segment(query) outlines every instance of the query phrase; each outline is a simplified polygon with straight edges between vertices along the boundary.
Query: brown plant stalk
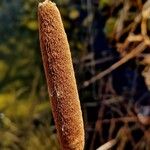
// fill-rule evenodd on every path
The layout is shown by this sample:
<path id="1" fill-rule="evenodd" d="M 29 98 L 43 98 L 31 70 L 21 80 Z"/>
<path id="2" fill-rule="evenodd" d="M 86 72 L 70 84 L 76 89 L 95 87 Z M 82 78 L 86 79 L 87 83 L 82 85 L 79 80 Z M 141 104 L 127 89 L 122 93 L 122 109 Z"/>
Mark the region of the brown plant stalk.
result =
<path id="1" fill-rule="evenodd" d="M 52 110 L 59 139 L 60 143 L 61 149 L 66 150 L 83 150 L 84 146 L 84 128 L 81 109 L 74 73 L 71 56 L 69 45 L 67 39 L 66 33 L 65 33 L 63 25 L 59 11 L 54 3 L 47 0 L 44 2 L 39 4 L 38 9 L 39 32 L 40 38 L 40 43 L 43 63 L 46 76 L 47 83 L 49 95 L 51 100 Z"/>
<path id="2" fill-rule="evenodd" d="M 111 72 L 125 63 L 131 59 L 138 55 L 145 50 L 145 49 L 149 43 L 148 44 L 144 42 L 140 42 L 142 43 L 138 44 L 138 46 L 134 48 L 131 52 L 127 54 L 122 58 L 111 66 L 105 70 L 92 77 L 91 79 L 84 82 L 83 84 L 83 88 L 84 88 L 97 81 L 98 80 L 99 80 Z"/>

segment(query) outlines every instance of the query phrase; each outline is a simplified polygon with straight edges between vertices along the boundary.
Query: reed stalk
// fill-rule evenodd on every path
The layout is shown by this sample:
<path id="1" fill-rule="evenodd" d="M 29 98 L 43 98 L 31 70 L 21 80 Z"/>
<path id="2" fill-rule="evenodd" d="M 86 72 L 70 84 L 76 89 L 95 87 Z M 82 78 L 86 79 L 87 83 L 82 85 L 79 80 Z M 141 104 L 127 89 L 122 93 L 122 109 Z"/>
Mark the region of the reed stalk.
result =
<path id="1" fill-rule="evenodd" d="M 47 83 L 50 100 L 52 108 L 52 111 L 56 127 L 60 144 L 62 150 L 84 150 L 84 128 L 80 103 L 76 83 L 72 62 L 70 50 L 66 34 L 63 25 L 60 13 L 55 4 L 48 0 L 44 1 L 44 2 L 39 4 L 38 9 L 39 33 L 40 40 L 40 44 L 42 56 Z"/>

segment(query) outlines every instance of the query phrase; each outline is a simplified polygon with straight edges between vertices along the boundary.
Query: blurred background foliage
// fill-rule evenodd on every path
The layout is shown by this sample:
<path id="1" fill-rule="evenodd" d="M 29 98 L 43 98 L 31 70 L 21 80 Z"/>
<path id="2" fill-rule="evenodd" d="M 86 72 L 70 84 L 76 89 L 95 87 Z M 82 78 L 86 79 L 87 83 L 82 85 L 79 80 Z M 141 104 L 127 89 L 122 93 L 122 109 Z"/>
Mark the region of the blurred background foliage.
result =
<path id="1" fill-rule="evenodd" d="M 27 0 L 1 0 L 0 3 L 0 149 L 9 150 L 46 150 L 48 149 L 55 150 L 59 149 L 59 146 L 53 121 L 47 91 L 39 44 L 37 16 L 37 8 L 39 1 Z M 132 67 L 126 66 L 128 82 L 125 81 L 127 85 L 120 85 L 123 92 L 115 93 L 110 85 L 112 75 L 105 79 L 84 89 L 80 88 L 83 82 L 103 69 L 107 68 L 111 64 L 118 59 L 119 53 L 116 51 L 117 47 L 114 32 L 116 28 L 116 23 L 120 15 L 123 5 L 123 0 L 77 0 L 73 1 L 69 0 L 54 0 L 60 10 L 62 16 L 65 29 L 68 36 L 69 42 L 71 48 L 76 75 L 79 88 L 80 96 L 84 112 L 84 116 L 86 127 L 86 134 L 87 144 L 86 149 L 89 149 L 88 144 L 91 140 L 89 131 L 91 131 L 90 127 L 95 127 L 87 122 L 92 118 L 97 119 L 97 109 L 90 110 L 91 115 L 85 106 L 94 106 L 98 99 L 103 99 L 111 94 L 116 97 L 117 93 L 129 96 L 129 93 L 125 92 L 129 89 L 134 71 L 135 75 L 137 75 L 135 64 L 132 62 Z M 129 15 L 128 22 L 132 21 L 138 11 L 134 6 Z M 94 60 L 99 58 L 103 60 L 99 68 L 96 64 L 92 65 Z M 107 95 L 103 95 L 104 90 L 108 85 L 110 86 Z M 117 75 L 118 82 L 121 79 Z M 119 42 L 123 42 L 122 38 Z M 125 76 L 123 71 L 122 76 Z M 102 59 L 105 57 L 106 61 Z M 145 86 L 143 90 L 147 89 Z M 93 55 L 94 52 L 97 55 Z M 99 84 L 101 88 L 98 87 Z"/>
<path id="2" fill-rule="evenodd" d="M 57 145 L 56 134 L 53 132 L 54 128 L 53 124 L 50 128 L 50 124 L 52 119 L 51 114 L 49 100 L 45 83 L 45 79 L 43 71 L 39 46 L 38 35 L 37 12 L 38 1 L 34 1 L 30 0 L 26 1 L 20 0 L 2 0 L 0 3 L 0 70 L 0 149 L 15 149 L 13 150 L 22 149 L 37 150 L 48 149 L 51 147 L 52 150 L 58 149 Z"/>

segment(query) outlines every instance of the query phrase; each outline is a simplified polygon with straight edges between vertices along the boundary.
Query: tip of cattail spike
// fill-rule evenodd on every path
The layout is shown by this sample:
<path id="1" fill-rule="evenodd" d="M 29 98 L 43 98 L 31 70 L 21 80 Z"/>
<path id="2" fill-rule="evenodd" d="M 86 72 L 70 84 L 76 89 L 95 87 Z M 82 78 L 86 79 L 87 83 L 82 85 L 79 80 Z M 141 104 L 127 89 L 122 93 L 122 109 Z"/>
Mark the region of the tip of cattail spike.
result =
<path id="1" fill-rule="evenodd" d="M 38 6 L 39 7 L 44 6 L 42 5 L 47 5 L 48 4 L 53 6 L 57 5 L 55 3 L 50 1 L 51 0 L 45 0 L 44 2 L 40 2 Z"/>

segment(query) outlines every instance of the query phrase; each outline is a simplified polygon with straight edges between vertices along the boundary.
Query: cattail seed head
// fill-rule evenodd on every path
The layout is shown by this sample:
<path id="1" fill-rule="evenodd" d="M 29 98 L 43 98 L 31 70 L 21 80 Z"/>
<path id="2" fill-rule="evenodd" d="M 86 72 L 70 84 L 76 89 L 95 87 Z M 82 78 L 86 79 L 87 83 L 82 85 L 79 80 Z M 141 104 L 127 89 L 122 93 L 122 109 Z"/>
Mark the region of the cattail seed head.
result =
<path id="1" fill-rule="evenodd" d="M 42 57 L 47 83 L 49 95 L 51 99 L 52 110 L 56 126 L 61 147 L 61 149 L 66 150 L 84 150 L 84 129 L 81 109 L 74 73 L 71 56 L 69 45 L 67 39 L 66 33 L 65 33 L 63 25 L 59 11 L 54 3 L 47 0 L 44 2 L 39 4 L 38 11 L 39 28 L 40 42 Z"/>

